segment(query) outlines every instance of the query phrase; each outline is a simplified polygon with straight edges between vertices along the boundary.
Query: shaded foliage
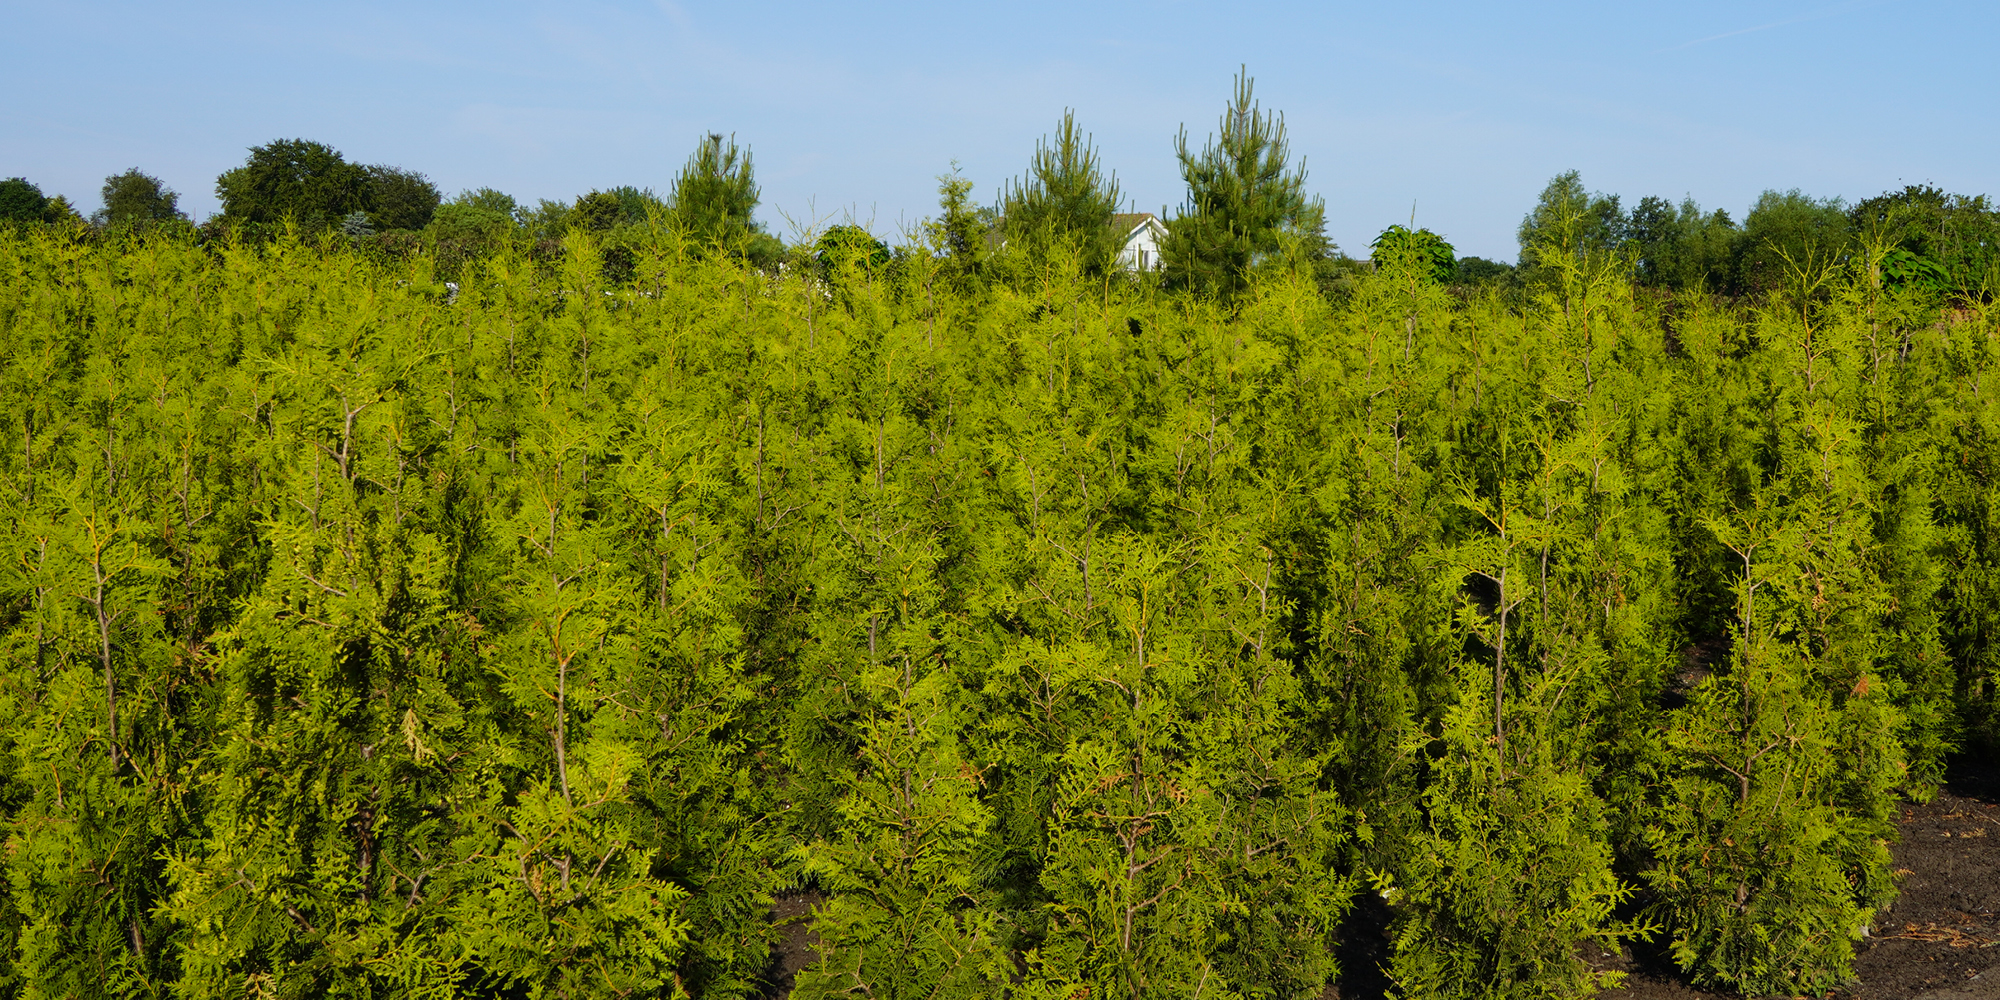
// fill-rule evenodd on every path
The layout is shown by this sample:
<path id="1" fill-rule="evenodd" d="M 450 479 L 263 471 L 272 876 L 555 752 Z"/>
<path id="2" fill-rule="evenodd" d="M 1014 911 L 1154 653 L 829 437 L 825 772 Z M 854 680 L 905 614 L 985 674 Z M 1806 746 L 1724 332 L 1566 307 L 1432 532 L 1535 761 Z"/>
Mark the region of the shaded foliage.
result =
<path id="1" fill-rule="evenodd" d="M 101 225 L 132 225 L 181 219 L 185 217 L 177 207 L 178 195 L 156 178 L 135 168 L 106 178 L 102 190 L 103 207 L 92 215 L 92 221 Z"/>

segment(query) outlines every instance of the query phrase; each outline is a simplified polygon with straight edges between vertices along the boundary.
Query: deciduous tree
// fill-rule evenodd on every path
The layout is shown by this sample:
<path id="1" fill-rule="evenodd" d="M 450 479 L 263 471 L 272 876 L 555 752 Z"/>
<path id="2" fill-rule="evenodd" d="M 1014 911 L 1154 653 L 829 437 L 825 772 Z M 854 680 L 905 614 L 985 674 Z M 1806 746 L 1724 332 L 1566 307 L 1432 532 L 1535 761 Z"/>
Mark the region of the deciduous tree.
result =
<path id="1" fill-rule="evenodd" d="M 245 164 L 219 175 L 215 190 L 228 220 L 269 225 L 281 223 L 288 219 L 308 229 L 329 227 L 353 212 L 368 212 L 373 204 L 373 184 L 368 168 L 350 163 L 333 147 L 303 139 L 283 139 L 252 148 Z"/>
<path id="2" fill-rule="evenodd" d="M 177 209 L 177 193 L 164 186 L 159 179 L 144 173 L 135 167 L 120 174 L 107 177 L 102 190 L 103 207 L 90 218 L 99 225 L 135 224 L 185 218 L 184 214 Z"/>

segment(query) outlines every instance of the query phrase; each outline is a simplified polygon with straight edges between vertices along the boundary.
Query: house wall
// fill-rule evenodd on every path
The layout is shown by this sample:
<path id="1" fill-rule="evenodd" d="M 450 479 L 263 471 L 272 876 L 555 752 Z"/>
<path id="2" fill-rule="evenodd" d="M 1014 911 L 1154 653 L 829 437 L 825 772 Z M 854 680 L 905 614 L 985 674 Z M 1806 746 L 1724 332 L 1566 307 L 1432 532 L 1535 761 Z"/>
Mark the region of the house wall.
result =
<path id="1" fill-rule="evenodd" d="M 1161 266 L 1159 251 L 1160 237 L 1164 234 L 1156 221 L 1149 221 L 1136 228 L 1128 238 L 1117 259 L 1117 266 L 1124 270 L 1159 270 Z"/>

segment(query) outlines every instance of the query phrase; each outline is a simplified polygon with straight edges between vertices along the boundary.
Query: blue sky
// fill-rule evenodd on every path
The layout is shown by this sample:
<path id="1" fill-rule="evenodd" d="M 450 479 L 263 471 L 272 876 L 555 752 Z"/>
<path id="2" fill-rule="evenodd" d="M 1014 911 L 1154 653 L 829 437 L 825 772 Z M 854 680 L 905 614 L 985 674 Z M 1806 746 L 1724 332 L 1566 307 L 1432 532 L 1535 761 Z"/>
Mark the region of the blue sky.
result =
<path id="1" fill-rule="evenodd" d="M 1410 220 L 1445 234 L 1463 253 L 1513 260 L 1515 226 L 1550 176 L 1573 167 L 1597 191 L 1693 198 L 1738 216 L 1767 187 L 1856 199 L 1913 181 L 2000 196 L 2000 116 L 1993 111 L 2000 4 L 1899 2 L 1464 3 L 1444 2 L 1280 4 L 1022 2 L 1009 5 L 602 2 L 486 3 L 5 4 L 0 52 L 0 176 L 21 175 L 91 211 L 104 176 L 134 165 L 167 181 L 197 219 L 217 210 L 213 179 L 261 142 L 298 136 L 331 143 L 353 160 L 421 169 L 447 191 L 491 185 L 529 202 L 623 184 L 664 188 L 704 131 L 733 133 L 753 150 L 764 197 L 758 217 L 777 232 L 854 217 L 887 237 L 935 210 L 935 178 L 956 159 L 984 201 L 1024 168 L 1036 141 L 1073 107 L 1136 206 L 1155 211 L 1183 200 L 1172 141 L 1184 123 L 1197 146 L 1213 129 L 1238 65 L 1248 63 L 1264 107 L 1282 111 L 1337 242 L 1357 255 L 1384 225 Z"/>

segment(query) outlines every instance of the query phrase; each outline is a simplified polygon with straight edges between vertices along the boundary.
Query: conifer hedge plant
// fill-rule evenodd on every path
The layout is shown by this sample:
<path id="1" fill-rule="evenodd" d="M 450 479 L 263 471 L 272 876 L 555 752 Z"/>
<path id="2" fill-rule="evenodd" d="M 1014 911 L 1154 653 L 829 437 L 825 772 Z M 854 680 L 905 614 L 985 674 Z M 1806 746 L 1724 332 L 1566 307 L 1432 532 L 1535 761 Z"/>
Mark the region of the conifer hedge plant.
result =
<path id="1" fill-rule="evenodd" d="M 994 240 L 958 174 L 941 178 L 942 220 L 893 248 L 856 226 L 766 254 L 743 207 L 749 158 L 714 137 L 669 199 L 604 228 L 467 194 L 431 221 L 459 234 L 386 254 L 373 242 L 290 228 L 254 239 L 181 227 L 0 229 L 0 830 L 0 989 L 13 996 L 574 997 L 694 996 L 1312 997 L 1366 972 L 1337 962 L 1370 913 L 1388 919 L 1385 977 L 1396 997 L 1586 997 L 1617 981 L 1586 954 L 1656 940 L 1694 980 L 1749 994 L 1827 991 L 1852 977 L 1853 944 L 1897 892 L 1888 852 L 1896 803 L 1933 794 L 1953 752 L 1993 739 L 1998 324 L 1987 297 L 1896 270 L 1909 233 L 1874 229 L 1810 252 L 1773 240 L 1756 296 L 1656 295 L 1574 177 L 1536 209 L 1523 266 L 1510 282 L 1457 287 L 1449 245 L 1424 229 L 1385 233 L 1375 263 L 1328 285 L 1317 219 L 1245 79 L 1211 149 L 1182 158 L 1197 188 L 1159 274 L 1123 274 L 1083 239 Z M 813 901 L 809 962 L 769 916 L 776 899 Z M 1069 119 L 1037 164 L 1096 169 Z M 1277 221 L 1254 239 L 1230 236 L 1245 211 Z"/>

